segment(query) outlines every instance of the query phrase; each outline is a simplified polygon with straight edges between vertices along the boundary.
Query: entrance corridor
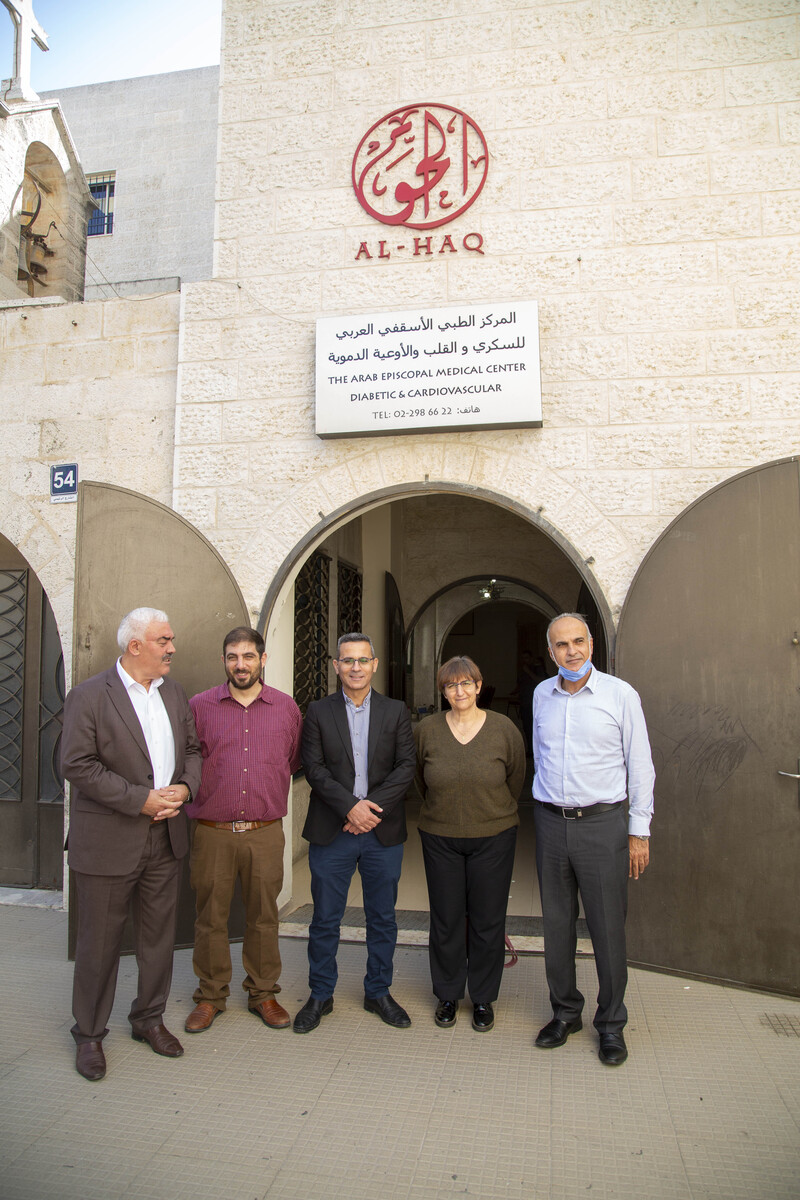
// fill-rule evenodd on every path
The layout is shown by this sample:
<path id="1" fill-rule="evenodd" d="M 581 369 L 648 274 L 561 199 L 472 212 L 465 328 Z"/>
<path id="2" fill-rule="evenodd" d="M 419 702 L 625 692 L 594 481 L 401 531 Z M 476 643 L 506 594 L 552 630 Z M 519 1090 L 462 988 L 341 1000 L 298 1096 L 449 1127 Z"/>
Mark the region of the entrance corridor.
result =
<path id="1" fill-rule="evenodd" d="M 537 918 L 542 916 L 535 862 L 535 836 L 533 824 L 533 803 L 521 803 L 514 871 L 508 909 L 508 917 Z M 428 913 L 428 899 L 421 844 L 417 826 L 419 802 L 408 802 L 407 809 L 408 839 L 404 846 L 403 867 L 399 886 L 397 908 L 402 913 Z M 284 923 L 292 924 L 293 915 L 311 904 L 310 878 L 307 854 L 294 864 L 293 881 L 293 896 L 290 909 L 284 916 Z M 355 873 L 348 897 L 348 908 L 362 908 L 360 877 Z M 400 929 L 401 943 L 409 929 Z"/>
<path id="2" fill-rule="evenodd" d="M 506 920 L 506 935 L 516 952 L 542 954 L 544 949 L 541 919 L 541 906 L 535 859 L 535 835 L 532 797 L 532 761 L 529 757 L 519 805 L 520 824 L 518 828 L 515 861 Z M 399 885 L 397 907 L 398 945 L 427 947 L 429 923 L 428 898 L 421 843 L 417 826 L 420 801 L 407 801 L 406 808 L 408 838 L 404 846 L 403 866 Z M 309 924 L 313 913 L 308 858 L 305 853 L 293 866 L 292 900 L 282 914 L 281 933 L 287 937 L 307 938 Z M 365 934 L 360 876 L 356 873 L 352 880 L 340 935 L 344 942 L 364 942 Z M 592 949 L 581 906 L 581 917 L 578 924 L 578 955 L 591 955 Z"/>

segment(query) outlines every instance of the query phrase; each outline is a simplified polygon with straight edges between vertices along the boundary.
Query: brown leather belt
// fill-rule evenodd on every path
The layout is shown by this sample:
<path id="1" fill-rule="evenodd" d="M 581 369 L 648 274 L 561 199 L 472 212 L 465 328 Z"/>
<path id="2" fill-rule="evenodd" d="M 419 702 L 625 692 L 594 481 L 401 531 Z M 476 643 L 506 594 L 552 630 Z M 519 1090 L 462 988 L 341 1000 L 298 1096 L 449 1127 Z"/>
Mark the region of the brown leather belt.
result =
<path id="1" fill-rule="evenodd" d="M 596 803 L 579 808 L 570 808 L 563 806 L 553 804 L 548 802 L 538 801 L 543 807 L 559 815 L 568 820 L 576 819 L 580 819 L 595 813 L 620 808 L 622 802 L 612 803 Z"/>
<path id="2" fill-rule="evenodd" d="M 197 819 L 197 823 L 211 828 L 227 830 L 236 833 L 244 832 L 262 828 L 274 824 L 282 819 L 278 818 L 270 821 L 263 821 L 259 820 L 249 821 L 242 820 L 236 821 L 217 822 L 203 819 Z"/>

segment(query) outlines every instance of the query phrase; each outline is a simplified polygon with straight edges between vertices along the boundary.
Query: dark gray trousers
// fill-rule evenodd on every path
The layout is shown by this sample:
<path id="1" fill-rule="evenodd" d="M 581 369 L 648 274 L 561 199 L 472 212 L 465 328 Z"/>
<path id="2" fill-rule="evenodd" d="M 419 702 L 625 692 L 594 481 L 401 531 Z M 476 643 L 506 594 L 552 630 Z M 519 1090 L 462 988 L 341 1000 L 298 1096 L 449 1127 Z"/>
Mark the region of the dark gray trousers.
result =
<path id="1" fill-rule="evenodd" d="M 546 973 L 554 1017 L 570 1022 L 582 1013 L 584 998 L 577 988 L 575 962 L 580 893 L 592 942 L 599 985 L 594 1025 L 598 1032 L 620 1032 L 628 1021 L 624 1000 L 627 978 L 625 930 L 629 864 L 627 817 L 624 805 L 576 819 L 567 819 L 536 802 L 535 806 L 536 852 L 543 915 Z"/>
<path id="2" fill-rule="evenodd" d="M 164 821 L 151 826 L 140 863 L 134 872 L 123 876 L 109 876 L 74 873 L 78 899 L 78 925 L 73 990 L 73 1012 L 75 1023 L 71 1031 L 77 1043 L 103 1039 L 108 1032 L 107 1025 L 114 999 L 123 935 L 128 913 L 132 909 L 139 976 L 137 993 L 128 1018 L 136 1033 L 161 1023 L 171 984 L 176 920 L 181 864 L 173 855 L 166 825 Z"/>

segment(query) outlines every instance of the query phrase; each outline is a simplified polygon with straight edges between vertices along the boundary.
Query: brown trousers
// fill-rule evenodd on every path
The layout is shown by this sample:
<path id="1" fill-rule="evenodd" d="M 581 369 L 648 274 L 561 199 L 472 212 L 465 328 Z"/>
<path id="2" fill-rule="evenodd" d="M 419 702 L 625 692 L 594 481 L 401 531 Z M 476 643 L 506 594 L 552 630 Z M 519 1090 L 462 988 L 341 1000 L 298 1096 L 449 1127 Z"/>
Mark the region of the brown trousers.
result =
<path id="1" fill-rule="evenodd" d="M 191 882 L 196 894 L 196 917 L 193 968 L 199 982 L 194 994 L 194 1002 L 208 1001 L 224 1011 L 229 994 L 232 971 L 228 932 L 228 920 L 236 879 L 240 878 L 246 921 L 242 952 L 242 960 L 246 975 L 242 986 L 248 994 L 251 1008 L 280 990 L 278 983 L 281 967 L 279 948 L 277 898 L 283 883 L 284 834 L 281 820 L 261 828 L 239 833 L 196 824 L 191 854 Z"/>
<path id="2" fill-rule="evenodd" d="M 113 1006 L 123 934 L 129 910 L 133 916 L 137 964 L 139 969 L 138 988 L 128 1018 L 135 1033 L 161 1023 L 171 984 L 181 862 L 173 856 L 166 821 L 150 826 L 142 857 L 135 871 L 123 876 L 92 875 L 74 871 L 78 902 L 78 923 L 73 990 L 74 1040 L 79 1043 L 102 1039 L 108 1031 L 107 1024 Z"/>

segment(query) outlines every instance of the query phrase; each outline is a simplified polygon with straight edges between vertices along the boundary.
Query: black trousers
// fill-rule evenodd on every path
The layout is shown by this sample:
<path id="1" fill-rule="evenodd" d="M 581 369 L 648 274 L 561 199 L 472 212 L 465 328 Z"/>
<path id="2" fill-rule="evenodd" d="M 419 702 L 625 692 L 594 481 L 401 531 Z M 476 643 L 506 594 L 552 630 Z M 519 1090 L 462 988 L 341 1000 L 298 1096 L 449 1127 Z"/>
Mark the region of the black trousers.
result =
<path id="1" fill-rule="evenodd" d="M 628 1021 L 624 1000 L 627 978 L 625 930 L 629 864 L 627 817 L 624 805 L 575 819 L 567 819 L 536 802 L 535 806 L 536 852 L 543 916 L 546 972 L 554 1018 L 571 1021 L 583 1012 L 584 998 L 577 988 L 575 962 L 580 893 L 592 942 L 599 984 L 594 1027 L 600 1032 L 620 1032 Z"/>
<path id="2" fill-rule="evenodd" d="M 455 1001 L 464 997 L 466 986 L 473 1004 L 490 1003 L 497 999 L 503 972 L 505 953 L 505 920 L 513 868 L 517 829 L 513 827 L 496 835 L 483 838 L 451 838 L 420 832 L 429 896 L 430 918 L 429 956 L 433 992 L 441 1000 Z"/>

